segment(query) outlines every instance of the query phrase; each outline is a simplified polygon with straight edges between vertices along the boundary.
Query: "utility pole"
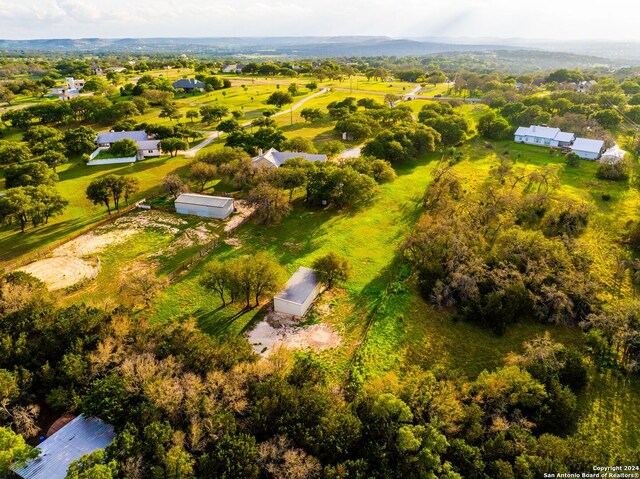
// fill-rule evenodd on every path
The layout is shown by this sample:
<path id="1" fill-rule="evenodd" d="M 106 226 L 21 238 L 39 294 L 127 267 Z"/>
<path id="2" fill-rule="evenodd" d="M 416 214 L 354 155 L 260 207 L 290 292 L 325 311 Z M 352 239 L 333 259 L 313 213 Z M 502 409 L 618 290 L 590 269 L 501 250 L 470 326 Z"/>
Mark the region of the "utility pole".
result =
<path id="1" fill-rule="evenodd" d="M 290 110 L 290 123 L 292 127 L 293 124 L 293 110 L 292 108 L 294 107 L 291 107 Z"/>

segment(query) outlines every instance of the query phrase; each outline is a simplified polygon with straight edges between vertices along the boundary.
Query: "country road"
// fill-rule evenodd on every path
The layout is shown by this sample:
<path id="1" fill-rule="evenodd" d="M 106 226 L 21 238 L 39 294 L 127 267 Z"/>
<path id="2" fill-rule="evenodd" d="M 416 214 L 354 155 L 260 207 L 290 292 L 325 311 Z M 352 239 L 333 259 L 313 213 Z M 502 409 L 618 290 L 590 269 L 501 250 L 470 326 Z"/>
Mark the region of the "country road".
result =
<path id="1" fill-rule="evenodd" d="M 186 151 L 182 152 L 183 155 L 188 158 L 192 158 L 196 156 L 197 152 L 210 144 L 215 140 L 221 136 L 224 133 L 220 131 L 213 131 L 209 132 L 202 132 L 206 135 L 203 141 Z M 329 92 L 329 88 L 324 88 L 319 91 L 302 99 L 287 109 L 276 113 L 271 118 L 279 116 L 295 111 L 312 99 Z M 249 121 L 242 124 L 242 127 L 246 128 L 250 126 L 252 122 Z"/>

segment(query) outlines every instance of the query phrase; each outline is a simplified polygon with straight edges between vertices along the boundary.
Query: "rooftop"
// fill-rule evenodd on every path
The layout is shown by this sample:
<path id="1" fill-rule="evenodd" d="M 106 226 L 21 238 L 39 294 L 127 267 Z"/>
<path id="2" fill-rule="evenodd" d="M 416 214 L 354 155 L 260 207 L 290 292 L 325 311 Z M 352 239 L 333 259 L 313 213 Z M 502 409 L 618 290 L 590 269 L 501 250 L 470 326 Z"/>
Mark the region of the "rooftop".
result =
<path id="1" fill-rule="evenodd" d="M 233 198 L 212 196 L 190 193 L 182 193 L 175 201 L 175 203 L 196 205 L 220 208 L 228 207 L 229 203 L 233 203 Z"/>
<path id="2" fill-rule="evenodd" d="M 318 161 L 324 162 L 327 160 L 327 156 L 323 154 L 311 154 L 300 152 L 280 152 L 273 147 L 263 154 L 253 158 L 253 162 L 256 163 L 263 159 L 267 160 L 275 166 L 280 167 L 287 159 L 296 158 L 304 158 L 305 160 L 313 162 Z"/>
<path id="3" fill-rule="evenodd" d="M 17 475 L 25 479 L 65 479 L 70 463 L 85 455 L 108 446 L 113 440 L 115 436 L 113 427 L 96 418 L 87 418 L 80 415 L 56 432 L 37 447 L 40 451 L 39 457 L 30 461 L 25 466 L 13 470 Z"/>
<path id="4" fill-rule="evenodd" d="M 600 153 L 600 152 L 604 146 L 604 141 L 600 140 L 581 138 L 576 138 L 576 139 L 572 146 L 572 150 L 585 152 L 592 153 Z"/>
<path id="5" fill-rule="evenodd" d="M 544 126 L 532 125 L 529 127 L 519 127 L 515 134 L 523 136 L 525 135 L 543 138 L 553 139 L 562 131 L 558 128 L 553 128 Z"/>
<path id="6" fill-rule="evenodd" d="M 316 288 L 318 284 L 314 270 L 304 267 L 300 267 L 287 282 L 285 286 L 275 297 L 298 304 L 303 304 Z"/>
<path id="7" fill-rule="evenodd" d="M 149 138 L 146 132 L 142 131 L 123 131 L 121 132 L 109 132 L 99 133 L 97 136 L 96 142 L 100 144 L 105 143 L 113 143 L 116 141 L 124 139 L 130 139 L 137 142 L 140 141 L 147 141 Z"/>
<path id="8" fill-rule="evenodd" d="M 572 133 L 567 132 L 563 132 L 561 131 L 553 138 L 556 140 L 562 142 L 570 142 L 574 140 L 576 136 Z"/>
<path id="9" fill-rule="evenodd" d="M 183 78 L 183 79 L 178 80 L 172 84 L 174 88 L 178 89 L 181 88 L 186 89 L 201 88 L 205 88 L 205 84 L 195 79 L 187 79 Z"/>

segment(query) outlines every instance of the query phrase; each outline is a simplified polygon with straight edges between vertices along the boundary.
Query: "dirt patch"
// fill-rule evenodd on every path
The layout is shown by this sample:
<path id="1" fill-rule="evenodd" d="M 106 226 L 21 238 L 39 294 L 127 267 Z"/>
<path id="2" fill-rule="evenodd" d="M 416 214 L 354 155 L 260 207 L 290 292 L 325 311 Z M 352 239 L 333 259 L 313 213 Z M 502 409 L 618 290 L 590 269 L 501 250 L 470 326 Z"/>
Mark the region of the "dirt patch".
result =
<path id="1" fill-rule="evenodd" d="M 226 234 L 234 230 L 247 220 L 253 213 L 255 209 L 254 207 L 250 207 L 244 200 L 235 200 L 234 204 L 236 212 L 231 218 L 225 225 L 224 230 Z"/>
<path id="2" fill-rule="evenodd" d="M 20 269 L 27 272 L 40 279 L 47 285 L 48 289 L 53 291 L 67 288 L 87 279 L 92 279 L 96 277 L 100 268 L 98 259 L 90 260 L 86 260 L 78 257 L 66 256 L 54 256 L 30 264 Z"/>
<path id="3" fill-rule="evenodd" d="M 25 266 L 19 269 L 30 273 L 45 282 L 50 290 L 58 290 L 67 288 L 81 282 L 95 278 L 100 268 L 98 258 L 90 258 L 107 248 L 125 241 L 140 231 L 149 228 L 159 228 L 169 233 L 177 234 L 181 231 L 177 226 L 184 225 L 186 221 L 168 214 L 156 211 L 141 211 L 135 214 L 131 214 L 118 218 L 114 222 L 96 229 L 66 243 L 57 248 L 52 252 L 51 257 L 40 260 Z M 205 232 L 197 228 L 193 228 L 190 241 L 199 241 Z"/>
<path id="4" fill-rule="evenodd" d="M 238 249 L 242 247 L 243 245 L 241 241 L 237 238 L 228 238 L 223 242 L 228 245 L 233 247 L 236 249 Z"/>
<path id="5" fill-rule="evenodd" d="M 300 327 L 297 321 L 292 316 L 280 314 L 272 311 L 267 314 L 263 320 L 256 324 L 254 328 L 246 334 L 247 338 L 252 345 L 255 352 L 265 357 L 277 346 L 282 346 L 292 349 L 311 349 L 319 351 L 336 347 L 341 344 L 341 335 L 326 323 L 315 324 L 307 327 Z"/>

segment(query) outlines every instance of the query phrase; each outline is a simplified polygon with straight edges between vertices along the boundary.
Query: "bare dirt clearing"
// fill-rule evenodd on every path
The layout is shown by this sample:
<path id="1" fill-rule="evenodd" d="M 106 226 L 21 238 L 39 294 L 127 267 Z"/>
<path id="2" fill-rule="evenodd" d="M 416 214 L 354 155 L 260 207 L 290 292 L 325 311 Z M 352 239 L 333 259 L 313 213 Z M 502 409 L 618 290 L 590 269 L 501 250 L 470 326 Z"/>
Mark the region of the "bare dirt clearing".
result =
<path id="1" fill-rule="evenodd" d="M 83 280 L 95 278 L 99 271 L 99 262 L 84 260 L 80 258 L 67 256 L 56 256 L 38 261 L 21 268 L 21 270 L 29 273 L 45 282 L 50 290 L 58 290 L 70 287 Z"/>
<path id="2" fill-rule="evenodd" d="M 270 311 L 263 320 L 256 324 L 252 330 L 246 333 L 248 341 L 252 344 L 254 351 L 264 357 L 268 356 L 273 349 L 279 346 L 283 346 L 290 349 L 312 349 L 316 351 L 320 351 L 340 346 L 342 338 L 339 333 L 331 326 L 325 323 L 314 324 L 307 327 L 298 326 L 298 321 L 291 316 Z"/>
<path id="3" fill-rule="evenodd" d="M 255 208 L 249 206 L 245 201 L 241 200 L 235 200 L 234 205 L 236 210 L 236 214 L 232 216 L 230 220 L 226 222 L 224 229 L 225 233 L 228 233 L 234 230 L 248 219 L 254 212 Z"/>
<path id="4" fill-rule="evenodd" d="M 167 234 L 179 236 L 165 251 L 161 251 L 156 254 L 175 254 L 179 249 L 205 244 L 215 237 L 208 224 L 201 223 L 194 227 L 186 229 L 181 235 L 182 228 L 189 222 L 176 216 L 158 211 L 149 210 L 137 212 L 120 217 L 112 223 L 98 228 L 66 243 L 55 249 L 49 257 L 29 264 L 19 269 L 28 272 L 45 282 L 50 290 L 58 290 L 67 288 L 83 281 L 92 279 L 96 277 L 100 268 L 99 261 L 94 256 L 108 248 L 124 242 L 134 235 L 147 229 L 158 229 Z"/>

